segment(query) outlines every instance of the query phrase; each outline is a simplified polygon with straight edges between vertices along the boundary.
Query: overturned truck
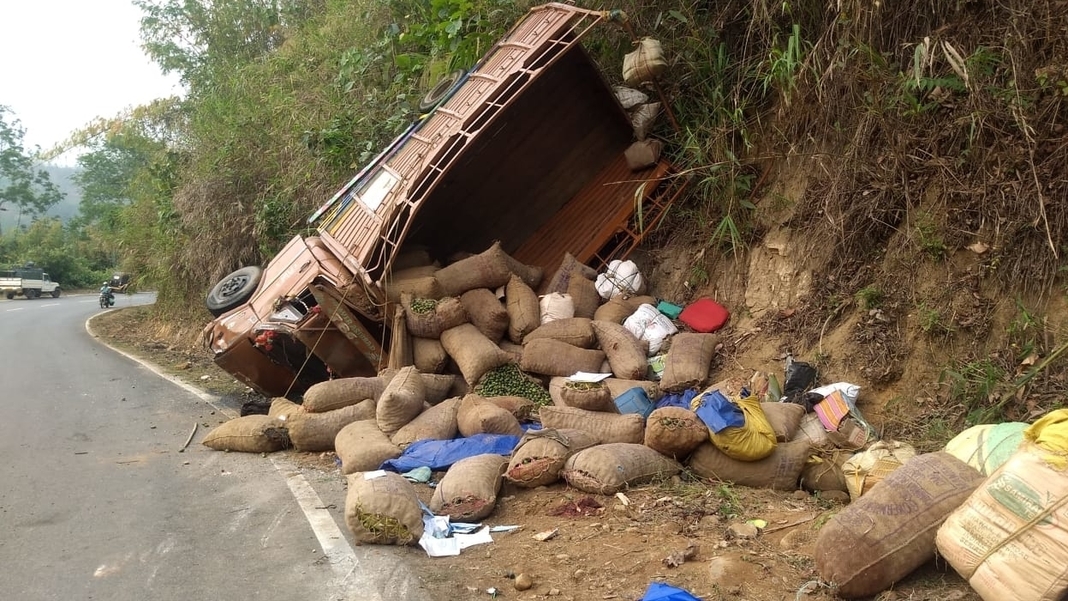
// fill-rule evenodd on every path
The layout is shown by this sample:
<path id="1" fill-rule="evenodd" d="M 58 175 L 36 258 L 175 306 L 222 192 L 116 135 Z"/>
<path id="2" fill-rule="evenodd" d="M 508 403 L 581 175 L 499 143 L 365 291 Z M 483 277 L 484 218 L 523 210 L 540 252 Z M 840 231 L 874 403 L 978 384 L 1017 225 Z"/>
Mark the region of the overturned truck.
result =
<path id="1" fill-rule="evenodd" d="M 501 250 L 517 261 L 552 273 L 566 253 L 595 268 L 629 254 L 686 187 L 666 160 L 654 159 L 648 167 L 633 169 L 625 154 L 636 136 L 631 119 L 580 41 L 592 28 L 606 21 L 626 19 L 622 13 L 585 10 L 560 3 L 533 7 L 469 72 L 458 74 L 429 93 L 427 114 L 408 128 L 308 220 L 316 225 L 317 235 L 293 238 L 264 268 L 246 267 L 228 275 L 209 292 L 206 305 L 216 318 L 205 330 L 205 340 L 219 366 L 266 396 L 296 396 L 312 384 L 334 377 L 373 375 L 383 365 L 390 338 L 390 304 L 398 298 L 391 285 L 400 272 L 416 265 L 412 257 L 442 261 L 483 251 L 499 240 Z"/>

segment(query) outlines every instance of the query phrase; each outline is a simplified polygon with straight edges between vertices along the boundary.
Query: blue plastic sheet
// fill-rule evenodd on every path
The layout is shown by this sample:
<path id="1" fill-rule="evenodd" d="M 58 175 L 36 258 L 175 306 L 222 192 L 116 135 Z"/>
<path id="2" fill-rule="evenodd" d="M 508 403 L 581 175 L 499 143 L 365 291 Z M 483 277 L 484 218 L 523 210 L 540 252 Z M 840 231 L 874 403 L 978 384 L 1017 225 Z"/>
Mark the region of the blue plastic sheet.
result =
<path id="1" fill-rule="evenodd" d="M 665 407 L 679 407 L 687 409 L 691 409 L 691 402 L 698 394 L 697 389 L 688 389 L 678 393 L 666 394 L 656 404 L 657 409 Z"/>
<path id="2" fill-rule="evenodd" d="M 700 403 L 695 411 L 700 420 L 714 433 L 718 433 L 728 427 L 743 427 L 745 423 L 745 416 L 741 409 L 720 392 L 716 391 L 702 395 Z"/>
<path id="3" fill-rule="evenodd" d="M 428 467 L 434 471 L 444 471 L 457 462 L 468 457 L 484 454 L 509 455 L 518 443 L 520 437 L 512 435 L 478 434 L 470 437 L 445 440 L 422 440 L 409 445 L 400 457 L 385 462 L 381 465 L 381 469 L 404 473 L 419 467 Z"/>
<path id="4" fill-rule="evenodd" d="M 701 601 L 700 599 L 683 589 L 661 583 L 651 583 L 640 601 Z"/>

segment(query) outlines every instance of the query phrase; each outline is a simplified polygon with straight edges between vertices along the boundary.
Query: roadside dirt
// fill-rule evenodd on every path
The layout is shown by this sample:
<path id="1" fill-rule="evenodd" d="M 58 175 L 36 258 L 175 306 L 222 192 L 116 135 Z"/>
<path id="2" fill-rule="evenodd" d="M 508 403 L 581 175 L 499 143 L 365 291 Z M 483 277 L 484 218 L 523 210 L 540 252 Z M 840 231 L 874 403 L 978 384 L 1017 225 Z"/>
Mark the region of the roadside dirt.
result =
<path id="1" fill-rule="evenodd" d="M 589 495 L 561 483 L 531 490 L 504 484 L 495 510 L 484 524 L 520 526 L 516 532 L 493 534 L 494 543 L 467 548 L 458 557 L 430 558 L 417 547 L 392 550 L 411 563 L 432 599 L 489 599 L 494 588 L 500 598 L 530 599 L 553 598 L 572 601 L 600 599 L 638 600 L 651 582 L 660 581 L 681 587 L 708 601 L 727 600 L 776 601 L 791 599 L 833 599 L 831 592 L 818 584 L 812 558 L 817 530 L 841 505 L 804 492 L 784 493 L 703 480 L 685 472 L 669 481 L 628 490 L 621 496 Z M 213 365 L 205 351 L 180 344 L 189 335 L 156 326 L 148 307 L 114 310 L 94 319 L 93 328 L 107 342 L 145 359 L 185 381 L 224 398 L 226 406 L 237 407 L 256 396 Z M 980 599 L 945 563 L 931 562 L 882 595 L 879 600 L 971 601 Z M 342 478 L 332 454 L 287 452 L 287 457 L 304 470 L 316 473 L 317 478 Z M 776 364 L 777 346 L 750 334 L 745 356 L 758 358 L 757 363 Z M 730 354 L 719 371 L 741 377 L 760 367 Z M 767 524 L 751 538 L 732 533 L 731 526 L 742 527 L 753 519 Z M 527 591 L 515 590 L 515 576 L 528 574 L 534 585 Z M 419 493 L 428 502 L 433 489 L 419 484 Z M 534 540 L 534 535 L 551 531 L 557 534 L 545 541 Z"/>

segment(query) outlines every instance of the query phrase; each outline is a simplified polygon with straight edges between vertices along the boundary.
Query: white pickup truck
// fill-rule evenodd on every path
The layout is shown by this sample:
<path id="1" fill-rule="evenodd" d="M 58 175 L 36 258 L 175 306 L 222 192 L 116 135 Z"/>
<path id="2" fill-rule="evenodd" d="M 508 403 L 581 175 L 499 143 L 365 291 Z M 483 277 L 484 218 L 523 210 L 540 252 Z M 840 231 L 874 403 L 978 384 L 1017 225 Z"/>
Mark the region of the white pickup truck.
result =
<path id="1" fill-rule="evenodd" d="M 49 294 L 54 298 L 58 298 L 61 293 L 60 285 L 56 282 L 52 282 L 48 274 L 39 269 L 28 267 L 0 271 L 0 293 L 12 300 L 16 295 L 22 295 L 29 299 L 37 298 L 44 294 Z"/>

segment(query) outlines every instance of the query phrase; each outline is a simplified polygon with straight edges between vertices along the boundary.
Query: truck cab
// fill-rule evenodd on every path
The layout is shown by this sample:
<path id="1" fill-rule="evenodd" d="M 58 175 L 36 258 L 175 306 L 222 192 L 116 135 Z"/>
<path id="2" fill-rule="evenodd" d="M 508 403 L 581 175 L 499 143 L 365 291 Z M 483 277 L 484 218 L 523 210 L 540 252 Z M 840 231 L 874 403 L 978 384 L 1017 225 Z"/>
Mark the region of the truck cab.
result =
<path id="1" fill-rule="evenodd" d="M 602 73 L 582 46 L 582 37 L 615 13 L 585 10 L 560 3 L 533 7 L 489 52 L 448 90 L 440 104 L 406 130 L 310 217 L 318 235 L 294 239 L 262 270 L 245 268 L 240 282 L 224 279 L 208 294 L 208 306 L 218 318 L 205 329 L 206 341 L 218 365 L 267 396 L 289 396 L 332 376 L 374 375 L 382 365 L 389 338 L 387 290 L 398 258 L 418 250 L 438 259 L 483 251 L 496 241 L 516 260 L 551 273 L 567 253 L 596 268 L 627 255 L 659 221 L 686 186 L 666 160 L 633 172 L 624 154 L 635 138 L 633 125 Z"/>

